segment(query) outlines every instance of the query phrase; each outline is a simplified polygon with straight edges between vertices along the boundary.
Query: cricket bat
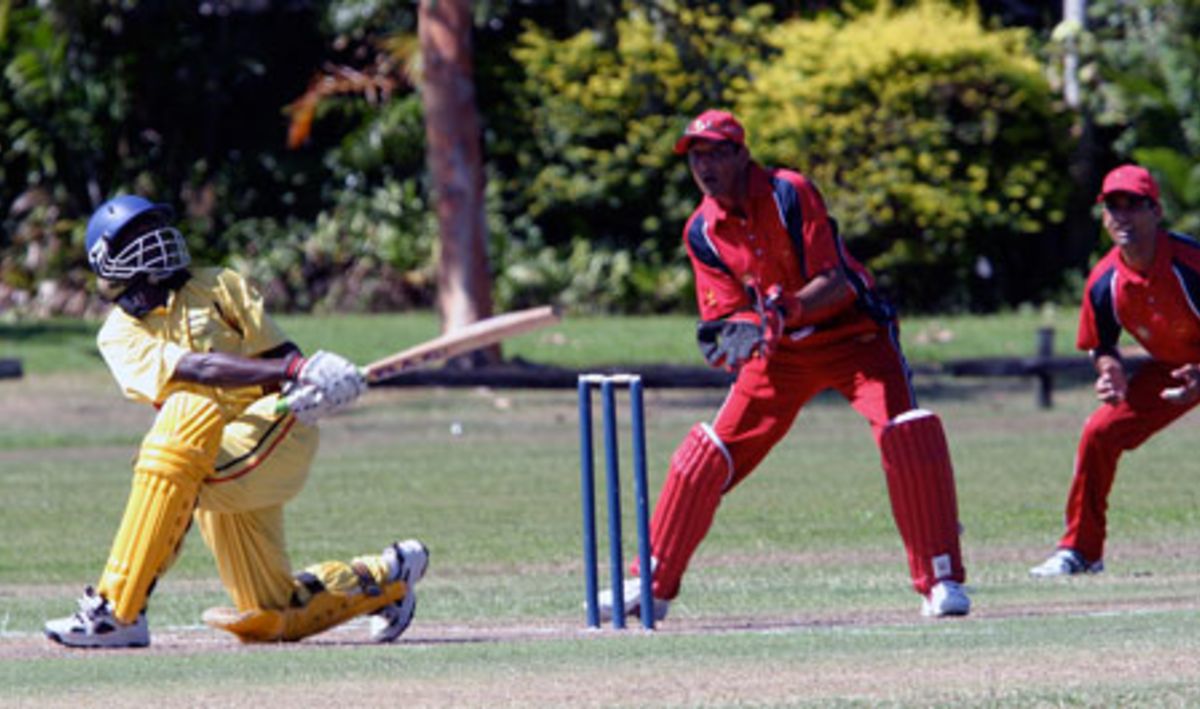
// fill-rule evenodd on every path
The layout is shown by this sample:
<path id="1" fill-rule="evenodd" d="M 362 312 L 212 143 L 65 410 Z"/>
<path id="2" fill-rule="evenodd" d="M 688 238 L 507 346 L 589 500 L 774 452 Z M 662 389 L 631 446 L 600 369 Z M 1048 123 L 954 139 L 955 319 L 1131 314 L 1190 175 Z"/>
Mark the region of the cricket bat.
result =
<path id="1" fill-rule="evenodd" d="M 363 373 L 369 385 L 377 384 L 406 372 L 495 344 L 505 339 L 561 322 L 561 312 L 553 306 L 541 306 L 507 313 L 484 319 L 370 363 L 363 368 Z M 284 397 L 277 401 L 275 409 L 277 414 L 288 413 L 288 402 Z"/>
<path id="2" fill-rule="evenodd" d="M 552 306 L 542 306 L 493 316 L 470 324 L 371 363 L 364 368 L 368 384 L 380 383 L 403 373 L 495 344 L 509 338 L 558 323 L 562 319 L 559 310 Z"/>

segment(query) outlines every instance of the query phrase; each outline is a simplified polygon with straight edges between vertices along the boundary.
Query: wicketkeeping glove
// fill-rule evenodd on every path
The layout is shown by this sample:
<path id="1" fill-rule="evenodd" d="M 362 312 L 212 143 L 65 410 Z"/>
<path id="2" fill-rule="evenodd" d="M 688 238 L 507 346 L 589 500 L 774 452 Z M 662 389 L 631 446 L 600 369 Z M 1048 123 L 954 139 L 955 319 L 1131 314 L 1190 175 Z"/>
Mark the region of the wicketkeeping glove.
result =
<path id="1" fill-rule="evenodd" d="M 765 343 L 763 328 L 761 324 L 747 320 L 714 320 L 699 322 L 697 326 L 697 342 L 702 354 L 710 365 L 722 367 L 733 372 L 762 349 Z"/>

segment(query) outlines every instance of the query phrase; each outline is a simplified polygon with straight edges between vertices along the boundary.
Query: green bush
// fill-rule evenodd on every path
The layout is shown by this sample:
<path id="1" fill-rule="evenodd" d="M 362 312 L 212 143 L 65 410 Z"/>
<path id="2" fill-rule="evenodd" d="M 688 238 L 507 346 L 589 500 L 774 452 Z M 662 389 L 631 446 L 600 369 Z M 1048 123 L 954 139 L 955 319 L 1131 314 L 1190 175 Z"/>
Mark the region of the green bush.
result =
<path id="1" fill-rule="evenodd" d="M 735 77 L 745 73 L 746 62 L 766 49 L 760 39 L 771 13 L 761 7 L 730 23 L 711 12 L 683 8 L 669 11 L 661 3 L 649 9 L 634 7 L 616 24 L 615 41 L 589 30 L 560 40 L 538 26 L 527 25 L 512 52 L 520 70 L 509 86 L 520 130 L 492 143 L 493 158 L 513 166 L 497 187 L 502 197 L 502 218 L 533 225 L 534 231 L 506 230 L 518 243 L 498 270 L 500 300 L 521 301 L 520 293 L 563 293 L 562 299 L 589 308 L 652 312 L 695 307 L 680 236 L 683 223 L 698 199 L 684 161 L 672 154 L 672 146 L 686 120 L 706 106 L 725 102 L 724 87 Z M 568 267 L 583 268 L 577 276 L 565 272 Z"/>
<path id="2" fill-rule="evenodd" d="M 507 203 L 529 215 L 540 231 L 535 242 L 556 250 L 561 263 L 580 253 L 579 238 L 595 253 L 627 251 L 639 263 L 685 264 L 678 234 L 698 198 L 684 164 L 670 149 L 686 120 L 708 106 L 732 106 L 746 123 L 752 150 L 762 163 L 794 167 L 816 179 L 854 252 L 876 272 L 885 287 L 907 305 L 922 309 L 953 307 L 987 309 L 1039 299 L 1053 293 L 1062 276 L 1061 226 L 1070 183 L 1065 173 L 1069 129 L 1023 31 L 986 29 L 977 14 L 946 1 L 920 0 L 897 10 L 885 1 L 873 11 L 773 22 L 769 6 L 759 6 L 732 20 L 716 9 L 632 10 L 616 26 L 615 43 L 588 31 L 561 40 L 530 26 L 513 52 L 524 73 L 513 92 L 530 137 L 511 148 L 518 169 L 506 185 Z M 518 269 L 526 286 L 544 273 L 544 286 L 571 287 L 547 268 Z M 682 293 L 660 302 L 648 293 L 634 304 L 641 311 L 688 299 Z M 670 276 L 650 281 L 658 288 L 664 283 L 688 282 Z M 591 304 L 620 307 L 616 296 Z"/>
<path id="3" fill-rule="evenodd" d="M 231 249 L 228 264 L 261 285 L 270 310 L 315 311 L 387 311 L 429 306 L 433 300 L 433 255 L 437 232 L 436 222 L 415 182 L 390 180 L 366 193 L 349 190 L 340 193 L 337 205 L 320 213 L 314 223 L 299 220 L 247 219 L 234 223 L 225 235 Z"/>
<path id="4" fill-rule="evenodd" d="M 375 36 L 411 27 L 411 7 L 351 0 L 230 6 L 220 13 L 208 12 L 204 3 L 108 2 L 0 0 L 0 310 L 27 302 L 43 283 L 56 282 L 77 289 L 89 280 L 82 245 L 85 220 L 100 202 L 117 192 L 136 192 L 179 208 L 180 225 L 198 262 L 231 263 L 277 286 L 278 305 L 289 308 L 329 307 L 365 309 L 429 301 L 429 286 L 412 274 L 429 266 L 432 249 L 423 184 L 424 132 L 419 101 L 407 92 L 379 102 L 334 97 L 323 105 L 308 143 L 295 151 L 286 147 L 287 121 L 281 110 L 301 96 L 317 70 L 334 62 L 365 64 L 379 51 Z M 314 294 L 304 293 L 302 279 L 311 276 L 321 283 Z M 310 253 L 317 262 L 297 266 Z"/>
<path id="5" fill-rule="evenodd" d="M 886 7 L 845 20 L 833 17 L 783 23 L 767 39 L 781 50 L 778 56 L 753 68 L 753 78 L 738 87 L 736 105 L 757 156 L 765 162 L 797 167 L 818 182 L 853 252 L 867 260 L 885 286 L 905 303 L 923 309 L 938 307 L 992 307 L 1043 298 L 1060 278 L 1057 247 L 1069 184 L 1065 171 L 1068 128 L 1021 30 L 985 30 L 973 12 L 957 10 L 945 2 L 926 0 L 899 12 Z"/>

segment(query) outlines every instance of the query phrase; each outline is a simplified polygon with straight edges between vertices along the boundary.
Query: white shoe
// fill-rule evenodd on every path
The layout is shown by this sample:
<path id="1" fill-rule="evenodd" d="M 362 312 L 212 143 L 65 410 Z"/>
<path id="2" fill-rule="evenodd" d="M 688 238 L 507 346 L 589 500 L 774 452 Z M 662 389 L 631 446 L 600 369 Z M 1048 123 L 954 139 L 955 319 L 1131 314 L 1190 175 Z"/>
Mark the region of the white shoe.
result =
<path id="1" fill-rule="evenodd" d="M 101 648 L 145 647 L 151 644 L 145 612 L 139 614 L 136 621 L 130 624 L 122 623 L 113 616 L 107 600 L 89 586 L 78 601 L 79 609 L 74 615 L 45 622 L 44 631 L 47 638 L 67 647 Z"/>
<path id="2" fill-rule="evenodd" d="M 398 639 L 409 627 L 415 614 L 416 598 L 415 588 L 410 587 L 402 600 L 384 607 L 370 616 L 370 641 L 378 643 L 391 643 Z"/>
<path id="3" fill-rule="evenodd" d="M 382 557 L 389 570 L 389 581 L 395 581 L 400 580 L 409 585 L 419 582 L 423 577 L 428 566 L 429 554 L 427 547 L 420 541 L 415 539 L 409 539 L 392 544 L 383 551 Z"/>
<path id="4" fill-rule="evenodd" d="M 370 620 L 370 638 L 373 642 L 384 643 L 394 642 L 405 632 L 411 623 L 415 614 L 416 599 L 415 584 L 423 578 L 428 565 L 429 553 L 427 547 L 419 540 L 405 540 L 394 544 L 385 549 L 382 556 L 389 569 L 389 580 L 394 581 L 405 581 L 407 588 L 404 597 L 398 602 L 388 605 L 371 615 Z"/>
<path id="5" fill-rule="evenodd" d="M 641 577 L 625 580 L 623 588 L 624 611 L 626 616 L 635 617 L 640 617 L 641 595 Z M 611 588 L 598 592 L 598 609 L 601 622 L 611 621 L 613 616 L 613 596 Z M 670 601 L 657 598 L 653 598 L 653 617 L 656 622 L 664 620 L 669 610 Z"/>
<path id="6" fill-rule="evenodd" d="M 1065 548 L 1057 550 L 1045 561 L 1041 564 L 1031 568 L 1029 572 L 1031 576 L 1040 578 L 1070 575 L 1085 573 L 1099 573 L 1105 568 L 1102 559 L 1090 562 L 1085 559 L 1076 550 Z"/>
<path id="7" fill-rule="evenodd" d="M 923 600 L 922 607 L 922 616 L 929 617 L 962 616 L 969 614 L 971 601 L 960 583 L 948 580 L 937 583 Z"/>

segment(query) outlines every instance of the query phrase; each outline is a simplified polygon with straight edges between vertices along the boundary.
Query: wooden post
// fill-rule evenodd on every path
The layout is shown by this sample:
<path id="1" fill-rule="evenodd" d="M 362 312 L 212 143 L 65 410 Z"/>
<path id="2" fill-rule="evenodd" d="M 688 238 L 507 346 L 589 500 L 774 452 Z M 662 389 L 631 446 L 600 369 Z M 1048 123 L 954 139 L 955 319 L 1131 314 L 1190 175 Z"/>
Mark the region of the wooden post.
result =
<path id="1" fill-rule="evenodd" d="M 1054 350 L 1054 327 L 1040 327 L 1037 332 L 1036 355 L 1038 366 L 1036 373 L 1038 380 L 1038 403 L 1041 408 L 1048 409 L 1053 407 L 1053 375 L 1051 367 Z"/>

